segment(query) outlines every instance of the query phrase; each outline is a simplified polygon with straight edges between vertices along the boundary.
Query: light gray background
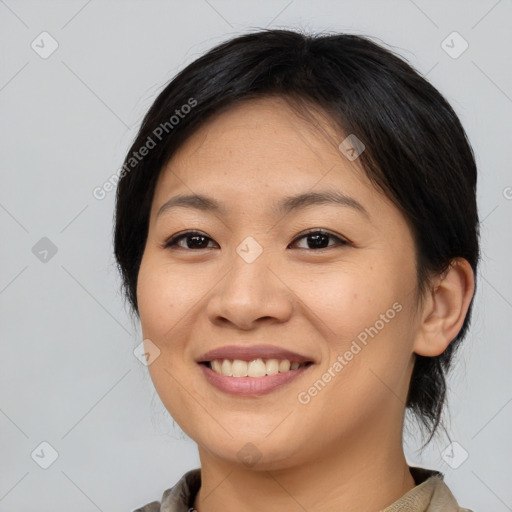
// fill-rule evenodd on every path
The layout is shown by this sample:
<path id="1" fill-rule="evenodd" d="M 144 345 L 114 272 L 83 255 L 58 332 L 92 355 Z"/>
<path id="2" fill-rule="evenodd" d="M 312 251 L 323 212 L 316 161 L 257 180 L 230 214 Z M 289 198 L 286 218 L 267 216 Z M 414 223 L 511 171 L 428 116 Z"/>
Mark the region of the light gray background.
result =
<path id="1" fill-rule="evenodd" d="M 420 455 L 417 441 L 407 439 L 409 463 L 440 469 L 461 504 L 475 510 L 512 511 L 511 464 L 512 387 L 510 374 L 512 318 L 511 238 L 512 188 L 511 160 L 512 76 L 510 63 L 512 7 L 511 0 L 453 1 L 402 0 L 388 1 L 230 1 L 226 0 L 156 1 L 42 1 L 0 0 L 0 52 L 1 157 L 0 222 L 3 243 L 0 288 L 2 351 L 0 381 L 0 511 L 127 511 L 158 498 L 187 470 L 199 465 L 195 445 L 180 432 L 161 404 L 145 368 L 132 353 L 141 340 L 140 330 L 130 319 L 122 299 L 112 253 L 112 220 L 115 192 L 98 201 L 91 193 L 117 171 L 145 112 L 165 83 L 180 69 L 216 43 L 252 28 L 272 27 L 343 31 L 374 36 L 394 47 L 437 86 L 458 112 L 474 147 L 480 171 L 478 196 L 482 225 L 483 255 L 472 330 L 457 361 L 451 382 L 449 432 L 456 446 L 450 459 L 449 440 L 442 436 Z M 469 48 L 454 60 L 440 45 L 455 30 L 469 43 Z M 43 262 L 31 250 L 45 236 L 57 247 L 57 253 Z M 32 41 L 48 50 L 51 42 L 38 36 L 45 30 L 58 42 L 58 49 L 45 60 L 31 48 Z M 52 455 L 44 440 L 54 448 L 59 456 L 47 470 L 39 466 Z M 446 44 L 460 50 L 462 41 L 449 39 Z"/>

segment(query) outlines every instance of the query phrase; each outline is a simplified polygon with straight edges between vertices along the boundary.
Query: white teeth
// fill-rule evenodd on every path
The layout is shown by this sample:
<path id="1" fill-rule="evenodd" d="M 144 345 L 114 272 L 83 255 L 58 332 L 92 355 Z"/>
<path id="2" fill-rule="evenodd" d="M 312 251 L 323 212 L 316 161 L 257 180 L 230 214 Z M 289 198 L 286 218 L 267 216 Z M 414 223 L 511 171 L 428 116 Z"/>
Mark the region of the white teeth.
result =
<path id="1" fill-rule="evenodd" d="M 234 360 L 232 364 L 232 376 L 235 377 L 243 377 L 247 376 L 248 363 L 246 361 L 238 360 Z"/>
<path id="2" fill-rule="evenodd" d="M 223 366 L 221 361 L 219 360 L 215 360 L 211 362 L 211 365 L 213 370 L 218 373 L 223 373 L 222 366 Z M 232 364 L 228 361 L 226 362 L 230 365 Z"/>
<path id="3" fill-rule="evenodd" d="M 221 373 L 226 376 L 232 376 L 232 364 L 230 360 L 223 360 L 221 365 L 221 369 L 220 373 Z M 212 369 L 214 369 L 216 371 L 213 367 Z"/>
<path id="4" fill-rule="evenodd" d="M 225 376 L 242 377 L 250 377 L 259 378 L 268 375 L 274 375 L 303 367 L 307 363 L 291 362 L 287 360 L 270 359 L 266 360 L 259 358 L 248 362 L 241 360 L 231 360 L 227 359 L 221 360 L 214 360 L 210 362 L 211 369 L 217 373 Z"/>
<path id="5" fill-rule="evenodd" d="M 278 374 L 279 372 L 279 361 L 276 359 L 268 359 L 266 363 L 266 373 L 267 375 L 271 375 Z"/>
<path id="6" fill-rule="evenodd" d="M 248 365 L 247 376 L 252 377 L 262 377 L 266 375 L 266 366 L 262 359 L 252 360 Z"/>
<path id="7" fill-rule="evenodd" d="M 285 372 L 289 370 L 290 370 L 290 368 L 291 364 L 289 360 L 281 360 L 279 364 L 279 372 Z"/>

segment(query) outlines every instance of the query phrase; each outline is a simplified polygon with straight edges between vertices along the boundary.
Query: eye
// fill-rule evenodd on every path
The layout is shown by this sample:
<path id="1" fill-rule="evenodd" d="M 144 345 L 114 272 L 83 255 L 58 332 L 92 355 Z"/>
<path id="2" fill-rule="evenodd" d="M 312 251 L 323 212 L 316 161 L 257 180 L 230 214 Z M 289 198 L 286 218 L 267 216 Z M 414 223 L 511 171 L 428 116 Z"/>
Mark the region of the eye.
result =
<path id="1" fill-rule="evenodd" d="M 208 245 L 208 241 L 213 241 L 212 239 L 201 233 L 196 231 L 188 231 L 183 233 L 176 235 L 172 237 L 164 244 L 164 248 L 169 248 L 175 246 L 182 249 L 193 249 L 193 250 L 209 248 Z M 185 246 L 179 243 L 183 241 L 185 242 Z"/>
<path id="2" fill-rule="evenodd" d="M 297 247 L 301 249 L 326 249 L 337 245 L 340 246 L 348 245 L 350 243 L 338 236 L 324 230 L 316 229 L 308 232 L 296 238 L 288 247 L 298 244 L 296 242 L 305 238 L 307 247 Z M 214 242 L 211 238 L 198 231 L 189 231 L 175 235 L 166 242 L 163 247 L 166 248 L 177 247 L 181 249 L 198 250 L 212 248 L 208 246 L 209 242 Z M 333 240 L 338 243 L 330 244 L 329 239 Z"/>
<path id="3" fill-rule="evenodd" d="M 308 232 L 296 238 L 290 245 L 296 244 L 298 240 L 305 239 L 308 247 L 298 247 L 301 249 L 324 249 L 332 247 L 336 245 L 341 246 L 348 245 L 349 242 L 329 232 L 320 229 L 316 229 Z M 335 244 L 329 244 L 329 239 L 335 240 L 339 243 Z"/>

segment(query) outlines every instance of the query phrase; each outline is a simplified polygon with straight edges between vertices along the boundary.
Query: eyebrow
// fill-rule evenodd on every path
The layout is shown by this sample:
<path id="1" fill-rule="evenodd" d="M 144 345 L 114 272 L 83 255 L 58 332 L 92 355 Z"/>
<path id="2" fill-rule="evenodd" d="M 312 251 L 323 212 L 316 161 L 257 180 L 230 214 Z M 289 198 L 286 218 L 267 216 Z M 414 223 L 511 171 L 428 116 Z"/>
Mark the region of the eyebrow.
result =
<path id="1" fill-rule="evenodd" d="M 363 205 L 353 198 L 335 190 L 326 190 L 319 192 L 308 192 L 293 196 L 289 196 L 282 199 L 272 206 L 272 210 L 275 215 L 285 215 L 292 211 L 302 209 L 314 205 L 334 205 L 351 208 L 358 211 L 370 219 L 370 215 Z M 198 194 L 193 194 L 189 195 L 178 195 L 170 199 L 161 206 L 157 213 L 157 217 L 174 208 L 186 208 L 215 213 L 221 215 L 227 215 L 227 209 L 213 198 Z"/>

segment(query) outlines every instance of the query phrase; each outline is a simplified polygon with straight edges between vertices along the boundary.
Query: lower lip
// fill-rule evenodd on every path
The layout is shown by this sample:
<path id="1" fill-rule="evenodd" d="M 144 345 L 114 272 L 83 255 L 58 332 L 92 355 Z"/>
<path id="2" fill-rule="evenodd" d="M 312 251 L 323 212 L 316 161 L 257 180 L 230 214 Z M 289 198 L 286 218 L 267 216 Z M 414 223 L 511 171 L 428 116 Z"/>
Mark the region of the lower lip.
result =
<path id="1" fill-rule="evenodd" d="M 204 364 L 199 364 L 203 373 L 209 382 L 219 390 L 229 394 L 240 396 L 260 396 L 271 392 L 281 387 L 302 375 L 312 364 L 302 367 L 298 369 L 272 375 L 268 375 L 261 377 L 239 377 L 225 376 L 217 373 Z"/>

